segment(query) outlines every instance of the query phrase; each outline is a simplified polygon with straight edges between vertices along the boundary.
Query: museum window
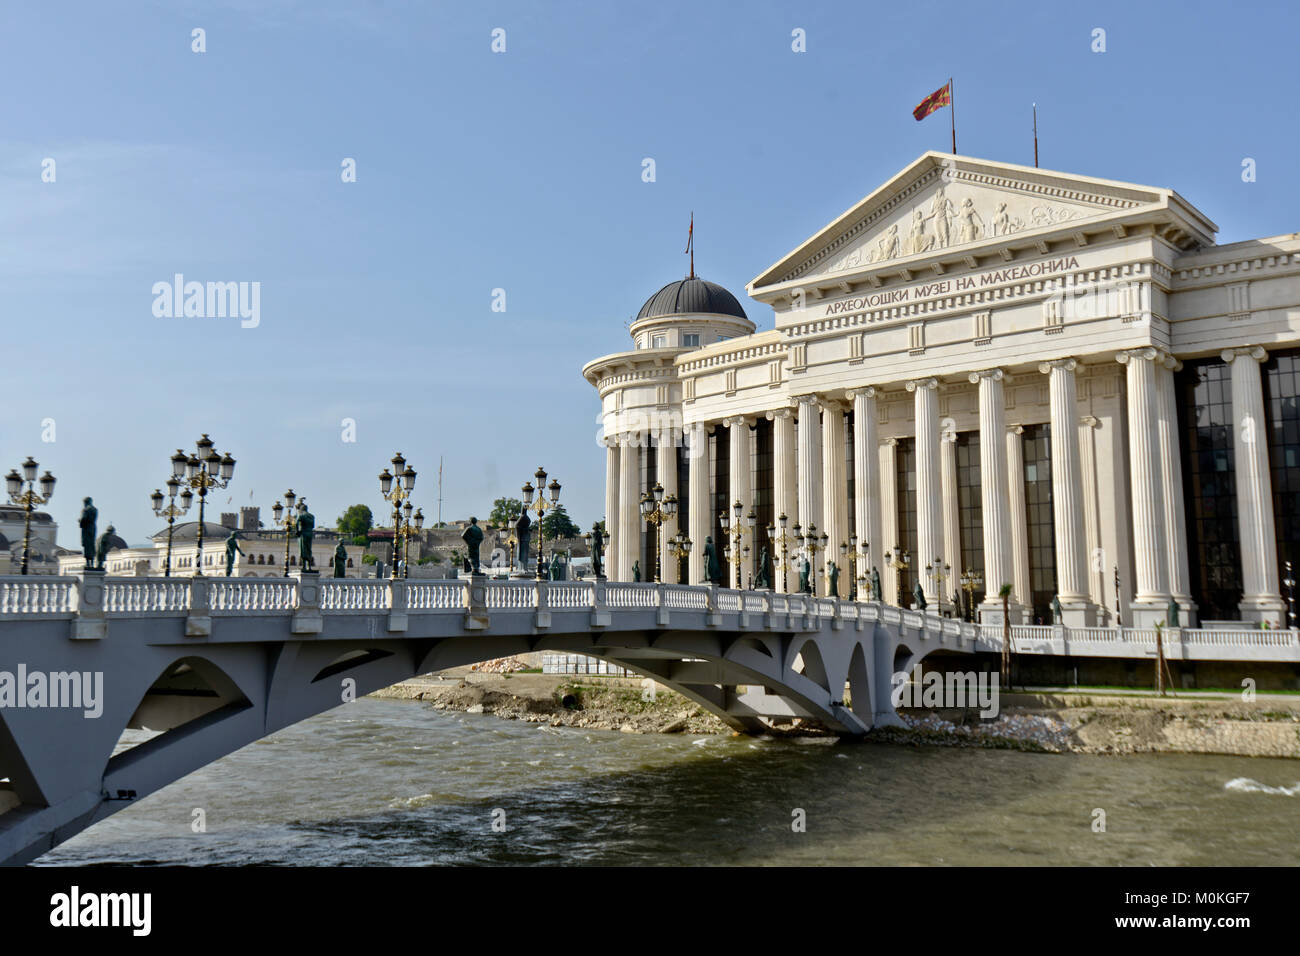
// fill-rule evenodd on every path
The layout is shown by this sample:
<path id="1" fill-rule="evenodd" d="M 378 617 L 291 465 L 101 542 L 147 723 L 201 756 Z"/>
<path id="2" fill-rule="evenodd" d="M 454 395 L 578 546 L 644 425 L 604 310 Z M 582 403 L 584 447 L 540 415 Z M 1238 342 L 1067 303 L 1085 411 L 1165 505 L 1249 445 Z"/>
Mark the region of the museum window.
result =
<path id="1" fill-rule="evenodd" d="M 1286 577 L 1285 568 L 1287 560 L 1292 562 L 1293 574 L 1300 565 L 1300 349 L 1274 353 L 1262 367 L 1271 482 L 1273 495 L 1279 581 L 1267 583 L 1271 586 Z M 1280 593 L 1286 598 L 1286 587 L 1280 586 Z"/>
<path id="2" fill-rule="evenodd" d="M 665 348 L 667 347 L 667 337 L 666 333 L 658 333 L 653 336 L 651 342 L 651 347 L 656 349 Z"/>
<path id="3" fill-rule="evenodd" d="M 711 491 L 711 526 L 715 552 L 721 575 L 721 584 L 734 580 L 728 576 L 729 565 L 725 561 L 724 552 L 726 545 L 726 538 L 723 533 L 720 519 L 721 513 L 730 507 L 727 499 L 730 482 L 729 466 L 730 456 L 729 427 L 720 424 L 715 426 L 709 442 L 713 483 Z"/>
<path id="4" fill-rule="evenodd" d="M 768 583 L 773 582 L 774 568 L 772 560 L 772 545 L 765 528 L 774 523 L 774 474 L 773 451 L 773 422 L 761 418 L 751 431 L 755 453 L 752 460 L 751 486 L 753 490 L 756 524 L 752 546 L 754 556 L 755 580 L 764 572 Z M 767 558 L 760 568 L 759 559 L 765 552 Z"/>
<path id="5" fill-rule="evenodd" d="M 694 348 L 698 348 L 700 344 L 700 337 L 699 333 L 684 333 L 682 336 L 682 345 L 685 347 Z"/>
<path id="6" fill-rule="evenodd" d="M 659 546 L 658 526 L 646 521 L 640 513 L 639 495 L 635 503 L 642 532 L 642 545 L 640 551 L 641 581 L 646 582 L 654 581 L 656 562 Z M 658 459 L 655 439 L 647 435 L 644 447 L 639 449 L 640 461 L 641 488 L 643 493 L 652 491 L 658 479 Z"/>
<path id="7" fill-rule="evenodd" d="M 1025 425 L 1023 434 L 1024 482 L 1027 519 L 1031 604 L 1035 623 L 1048 624 L 1052 623 L 1051 604 L 1057 593 L 1051 463 L 1050 424 Z"/>
<path id="8" fill-rule="evenodd" d="M 1241 563 L 1235 480 L 1234 431 L 1231 402 L 1231 374 L 1229 366 L 1218 359 L 1188 363 L 1175 379 L 1180 428 L 1183 436 L 1181 445 L 1187 524 L 1187 541 L 1192 597 L 1197 606 L 1200 621 L 1237 620 L 1240 616 L 1239 603 L 1242 594 Z"/>
<path id="9" fill-rule="evenodd" d="M 689 472 L 690 452 L 687 442 L 683 440 L 678 443 L 676 451 L 678 514 L 678 528 L 686 537 L 690 536 L 689 520 L 690 510 L 689 488 L 690 484 Z M 684 555 L 678 557 L 678 581 L 684 583 L 700 583 L 689 581 L 689 558 Z M 702 550 L 703 542 L 692 542 L 692 551 L 697 545 Z"/>
<path id="10" fill-rule="evenodd" d="M 923 568 L 925 562 L 920 560 L 917 553 L 918 544 L 915 440 L 911 438 L 899 438 L 896 449 L 896 490 L 898 509 L 898 540 L 887 548 L 901 547 L 910 557 L 911 568 L 899 571 L 899 585 L 902 596 L 901 602 L 903 607 L 912 607 L 914 599 L 911 593 L 916 580 L 915 571 L 918 566 Z"/>
<path id="11" fill-rule="evenodd" d="M 955 450 L 956 462 L 961 560 L 962 571 L 978 573 L 983 580 L 984 569 L 980 453 L 980 436 L 978 431 L 958 433 Z M 983 582 L 983 586 L 974 590 L 971 598 L 977 606 L 990 587 L 997 588 L 1004 582 Z M 955 592 L 959 592 L 963 605 L 967 600 L 967 592 L 962 589 L 962 582 L 959 577 L 950 584 Z M 969 617 L 973 608 L 966 608 Z"/>

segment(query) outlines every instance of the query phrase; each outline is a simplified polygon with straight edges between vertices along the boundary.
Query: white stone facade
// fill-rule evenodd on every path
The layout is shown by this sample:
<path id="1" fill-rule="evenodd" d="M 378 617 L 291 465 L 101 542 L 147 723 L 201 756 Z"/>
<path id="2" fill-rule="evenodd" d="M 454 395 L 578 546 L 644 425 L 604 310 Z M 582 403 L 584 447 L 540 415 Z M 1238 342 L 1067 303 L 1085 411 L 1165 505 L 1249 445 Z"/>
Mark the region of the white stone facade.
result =
<path id="1" fill-rule="evenodd" d="M 1281 589 L 1261 361 L 1300 345 L 1300 237 L 1293 235 L 1216 246 L 1214 223 L 1173 191 L 929 152 L 749 283 L 748 293 L 775 310 L 775 329 L 736 335 L 736 318 L 692 315 L 637 319 L 635 349 L 590 361 L 583 374 L 599 390 L 607 455 L 611 577 L 630 581 L 632 560 L 646 561 L 638 507 L 649 443 L 661 478 L 686 456 L 688 501 L 679 523 L 693 541 L 688 580 L 704 580 L 703 540 L 717 529 L 714 504 L 737 501 L 829 535 L 829 558 L 856 533 L 860 584 L 878 567 L 885 601 L 895 602 L 900 580 L 884 554 L 912 550 L 907 597 L 923 564 L 948 565 L 947 582 L 919 574 L 926 603 L 934 610 L 959 590 L 963 554 L 982 565 L 985 620 L 1000 614 L 999 585 L 1010 584 L 1012 614 L 1027 621 L 1049 571 L 1065 624 L 1112 625 L 1147 625 L 1163 619 L 1175 599 L 1187 624 L 1197 615 L 1187 533 L 1190 515 L 1175 376 L 1186 363 L 1210 358 L 1229 365 L 1241 619 L 1283 625 L 1286 607 Z M 979 487 L 958 482 L 959 451 L 977 435 Z M 727 488 L 719 488 L 707 436 L 728 432 Z M 760 527 L 741 580 L 753 581 L 759 548 L 769 543 Z M 682 348 L 678 336 L 686 326 L 707 331 L 700 348 Z M 797 586 L 794 570 L 772 581 L 778 590 Z M 756 472 L 760 425 L 769 460 Z M 847 598 L 853 582 L 843 566 L 838 591 Z M 677 580 L 677 561 L 664 561 L 664 581 Z M 973 545 L 970 522 L 977 507 L 981 523 Z M 1050 460 L 1050 482 L 1033 483 Z M 819 573 L 817 591 L 826 594 L 830 581 Z M 900 460 L 915 470 L 899 481 Z"/>

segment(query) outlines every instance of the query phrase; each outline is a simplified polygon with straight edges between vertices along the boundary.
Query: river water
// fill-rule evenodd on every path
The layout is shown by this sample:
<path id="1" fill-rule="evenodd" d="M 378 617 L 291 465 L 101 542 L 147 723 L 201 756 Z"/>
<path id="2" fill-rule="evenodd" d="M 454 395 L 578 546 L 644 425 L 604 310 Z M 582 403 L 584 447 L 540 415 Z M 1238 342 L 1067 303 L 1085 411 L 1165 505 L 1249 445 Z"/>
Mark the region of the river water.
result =
<path id="1" fill-rule="evenodd" d="M 1300 839 L 1300 763 L 1286 760 L 1193 755 L 1081 756 L 947 748 L 915 748 L 845 741 L 639 735 L 563 728 L 434 710 L 422 702 L 366 698 L 296 725 L 216 762 L 91 828 L 37 861 L 42 864 L 287 864 L 291 865 L 444 864 L 993 864 L 1223 865 L 1294 864 Z M 1094 832 L 1095 809 L 1105 811 L 1105 832 Z M 198 809 L 207 828 L 195 833 Z"/>

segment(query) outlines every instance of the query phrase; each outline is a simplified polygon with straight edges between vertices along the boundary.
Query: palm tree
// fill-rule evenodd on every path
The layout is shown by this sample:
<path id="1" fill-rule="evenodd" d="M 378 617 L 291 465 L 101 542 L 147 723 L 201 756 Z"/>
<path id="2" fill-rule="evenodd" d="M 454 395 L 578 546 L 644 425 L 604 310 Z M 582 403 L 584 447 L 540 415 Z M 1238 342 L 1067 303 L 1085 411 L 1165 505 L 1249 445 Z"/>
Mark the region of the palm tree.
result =
<path id="1" fill-rule="evenodd" d="M 1001 677 L 1004 688 L 1010 689 L 1011 665 L 1011 652 L 1012 636 L 1009 612 L 1009 599 L 1012 589 L 1011 583 L 1005 583 L 1000 587 L 999 594 L 1002 600 L 1003 614 L 1003 636 L 1001 656 Z"/>

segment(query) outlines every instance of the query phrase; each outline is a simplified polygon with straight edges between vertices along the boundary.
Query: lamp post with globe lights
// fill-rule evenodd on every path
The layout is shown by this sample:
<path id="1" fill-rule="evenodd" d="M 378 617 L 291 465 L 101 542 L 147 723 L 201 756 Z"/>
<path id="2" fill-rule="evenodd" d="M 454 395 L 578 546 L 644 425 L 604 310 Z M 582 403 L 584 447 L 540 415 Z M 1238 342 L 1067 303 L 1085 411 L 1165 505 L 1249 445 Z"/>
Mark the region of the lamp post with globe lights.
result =
<path id="1" fill-rule="evenodd" d="M 397 566 L 402 528 L 402 513 L 403 503 L 409 498 L 414 486 L 417 474 L 406 461 L 399 451 L 391 460 L 393 469 L 392 474 L 386 467 L 379 475 L 382 497 L 393 505 L 393 527 L 394 531 L 392 559 L 390 579 L 395 580 L 399 578 Z"/>
<path id="2" fill-rule="evenodd" d="M 546 485 L 547 472 L 540 465 L 534 476 L 537 484 L 535 489 L 531 482 L 526 482 L 522 488 L 524 508 L 531 510 L 537 515 L 538 535 L 537 580 L 545 580 L 547 576 L 543 561 L 544 535 L 542 520 L 546 513 L 554 508 L 558 503 L 561 486 L 557 480 L 553 479 Z"/>
<path id="3" fill-rule="evenodd" d="M 158 516 L 168 518 L 168 534 L 164 565 L 164 577 L 170 577 L 174 527 L 176 518 L 187 514 L 192 504 L 193 494 L 188 487 L 180 491 L 181 479 L 174 475 L 166 481 L 167 493 L 167 504 L 164 505 L 165 496 L 159 488 L 151 496 L 151 502 L 154 513 Z M 180 451 L 182 462 L 181 467 L 183 472 L 185 455 Z M 178 491 L 180 502 L 177 506 Z"/>
<path id="4" fill-rule="evenodd" d="M 284 528 L 285 536 L 284 577 L 290 577 L 290 544 L 296 525 L 295 505 L 297 497 L 293 490 L 289 489 L 284 494 L 284 507 L 278 499 L 273 506 L 272 511 L 274 523 Z M 306 509 L 305 499 L 296 505 L 299 512 Z"/>
<path id="5" fill-rule="evenodd" d="M 226 488 L 232 479 L 235 460 L 228 453 L 223 455 L 215 450 L 214 443 L 204 432 L 196 444 L 196 453 L 187 456 L 180 450 L 172 457 L 173 477 L 186 486 L 197 491 L 199 499 L 199 510 L 196 543 L 197 554 L 194 576 L 203 576 L 203 554 L 204 520 L 206 497 L 210 488 Z"/>
<path id="6" fill-rule="evenodd" d="M 742 519 L 743 505 L 738 499 L 732 506 L 734 517 L 724 510 L 720 514 L 720 521 L 723 532 L 729 539 L 723 554 L 735 567 L 735 586 L 738 590 L 743 589 L 742 573 L 741 569 L 750 552 L 750 546 L 745 543 L 745 535 L 753 535 L 757 521 L 756 516 L 752 509 Z"/>
<path id="7" fill-rule="evenodd" d="M 7 488 L 11 504 L 24 506 L 24 532 L 23 553 L 20 573 L 26 576 L 29 572 L 30 534 L 32 516 L 35 506 L 47 504 L 52 497 L 56 480 L 48 470 L 37 480 L 38 463 L 30 456 L 22 464 L 22 474 L 15 468 L 6 476 Z M 35 489 L 38 482 L 40 487 L 39 494 Z"/>
<path id="8" fill-rule="evenodd" d="M 656 482 L 652 490 L 643 494 L 639 505 L 642 519 L 653 526 L 652 533 L 656 536 L 654 584 L 661 583 L 662 551 L 658 537 L 662 522 L 676 515 L 678 500 L 675 495 L 665 495 L 662 483 Z"/>

